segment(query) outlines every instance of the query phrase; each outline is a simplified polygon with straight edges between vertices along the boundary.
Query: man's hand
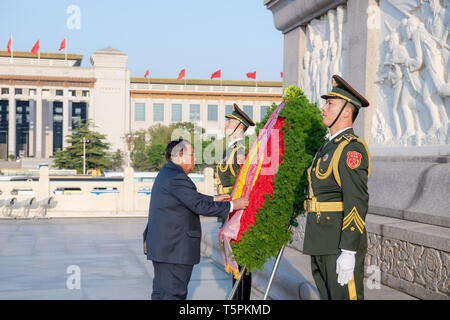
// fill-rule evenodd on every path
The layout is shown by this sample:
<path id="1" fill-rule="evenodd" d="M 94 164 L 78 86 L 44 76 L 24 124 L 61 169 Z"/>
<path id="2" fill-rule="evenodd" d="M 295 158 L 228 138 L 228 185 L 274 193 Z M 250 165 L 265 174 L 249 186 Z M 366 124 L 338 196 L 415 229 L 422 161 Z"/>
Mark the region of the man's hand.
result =
<path id="1" fill-rule="evenodd" d="M 214 197 L 214 201 L 219 202 L 227 201 L 231 201 L 231 196 L 226 194 L 221 194 L 223 195 L 219 195 Z"/>
<path id="2" fill-rule="evenodd" d="M 355 265 L 355 252 L 343 250 L 341 254 L 338 258 L 336 262 L 336 272 L 338 275 L 337 282 L 342 286 L 346 285 L 352 278 Z"/>
<path id="3" fill-rule="evenodd" d="M 248 206 L 249 202 L 248 199 L 243 198 L 240 198 L 232 200 L 233 204 L 233 210 L 237 210 L 244 209 Z"/>

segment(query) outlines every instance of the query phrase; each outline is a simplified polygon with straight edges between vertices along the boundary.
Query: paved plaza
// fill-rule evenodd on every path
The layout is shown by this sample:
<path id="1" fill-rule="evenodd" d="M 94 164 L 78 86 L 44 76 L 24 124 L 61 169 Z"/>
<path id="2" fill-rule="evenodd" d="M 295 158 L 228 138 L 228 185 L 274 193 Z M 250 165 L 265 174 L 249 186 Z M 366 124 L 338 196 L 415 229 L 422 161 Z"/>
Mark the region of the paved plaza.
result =
<path id="1" fill-rule="evenodd" d="M 147 222 L 147 218 L 118 218 L 110 218 L 18 219 L 0 219 L 0 300 L 34 300 L 38 299 L 87 300 L 149 300 L 152 289 L 153 273 L 152 264 L 143 253 L 142 242 L 142 234 Z M 231 290 L 231 275 L 225 272 L 218 256 L 210 253 L 201 258 L 200 264 L 195 265 L 188 290 L 188 300 L 226 300 Z M 411 299 L 411 297 L 382 285 L 380 290 L 366 290 L 367 299 Z M 217 239 L 217 220 L 213 219 L 202 219 L 203 232 Z M 253 288 L 252 299 L 262 300 L 262 293 Z M 289 249 L 284 256 L 287 262 L 298 263 L 290 260 Z M 282 262 L 280 270 L 287 272 Z M 254 280 L 256 286 L 260 281 L 256 276 Z M 299 268 L 308 269 L 300 263 Z M 267 282 L 263 282 L 264 290 Z"/>
<path id="2" fill-rule="evenodd" d="M 151 262 L 147 260 L 142 251 L 142 233 L 147 222 L 147 218 L 87 218 L 76 219 L 0 220 L 0 299 L 145 299 L 149 299 L 152 287 L 153 269 Z M 231 275 L 225 273 L 221 267 L 208 258 L 202 257 L 201 263 L 194 267 L 189 288 L 188 299 L 225 299 L 231 290 Z"/>

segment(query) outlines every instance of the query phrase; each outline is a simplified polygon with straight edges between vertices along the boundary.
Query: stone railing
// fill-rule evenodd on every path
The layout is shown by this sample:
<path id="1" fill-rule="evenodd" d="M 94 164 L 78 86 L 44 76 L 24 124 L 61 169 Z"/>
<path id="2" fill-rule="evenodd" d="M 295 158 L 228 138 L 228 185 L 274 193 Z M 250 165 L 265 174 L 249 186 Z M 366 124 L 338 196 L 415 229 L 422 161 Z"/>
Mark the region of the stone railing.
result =
<path id="1" fill-rule="evenodd" d="M 0 212 L 4 213 L 0 217 L 23 217 L 25 210 L 23 204 L 24 200 L 35 198 L 35 204 L 27 208 L 27 217 L 45 216 L 50 217 L 88 217 L 129 215 L 138 216 L 143 216 L 147 215 L 151 195 L 147 193 L 153 187 L 153 182 L 134 182 L 134 170 L 126 167 L 123 178 L 92 178 L 73 180 L 50 179 L 48 172 L 48 167 L 41 167 L 39 181 L 30 178 L 26 181 L 0 181 L 1 194 L 0 199 Z M 214 174 L 212 168 L 205 168 L 202 180 L 195 183 L 199 192 L 210 195 L 214 194 Z M 52 197 L 53 204 L 45 211 L 38 204 L 41 200 Z M 57 192 L 63 188 L 71 188 L 72 192 Z M 7 201 L 14 199 L 15 205 L 6 205 Z"/>

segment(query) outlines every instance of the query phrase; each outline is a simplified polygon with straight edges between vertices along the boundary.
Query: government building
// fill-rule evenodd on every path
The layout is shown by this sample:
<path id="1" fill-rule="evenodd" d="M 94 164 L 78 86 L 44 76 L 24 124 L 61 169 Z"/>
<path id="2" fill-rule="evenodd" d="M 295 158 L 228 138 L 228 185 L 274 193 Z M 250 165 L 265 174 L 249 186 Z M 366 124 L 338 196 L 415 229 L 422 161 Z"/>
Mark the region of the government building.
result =
<path id="1" fill-rule="evenodd" d="M 176 122 L 193 122 L 206 130 L 206 135 L 210 137 L 223 138 L 225 115 L 231 113 L 233 103 L 237 103 L 255 122 L 260 121 L 273 102 L 280 103 L 282 96 L 282 82 L 250 81 L 136 78 L 131 76 L 127 65 L 128 55 L 117 49 L 109 47 L 97 51 L 90 56 L 91 67 L 81 67 L 83 56 L 76 54 L 42 53 L 38 56 L 27 52 L 13 52 L 13 58 L 7 51 L 0 51 L 0 159 L 6 159 L 10 156 L 19 157 L 50 158 L 56 150 L 67 147 L 66 137 L 83 121 L 90 120 L 95 126 L 95 130 L 106 135 L 112 151 L 119 149 L 126 152 L 127 148 L 126 137 L 132 132 L 143 129 L 159 123 L 166 125 Z M 246 133 L 253 134 L 253 128 Z"/>

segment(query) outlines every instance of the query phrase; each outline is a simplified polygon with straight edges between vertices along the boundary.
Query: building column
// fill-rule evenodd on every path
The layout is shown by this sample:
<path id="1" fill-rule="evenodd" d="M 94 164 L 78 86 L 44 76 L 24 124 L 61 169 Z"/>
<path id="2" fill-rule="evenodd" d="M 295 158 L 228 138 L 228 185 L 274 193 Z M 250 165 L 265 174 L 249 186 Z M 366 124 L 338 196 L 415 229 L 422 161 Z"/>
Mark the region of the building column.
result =
<path id="1" fill-rule="evenodd" d="M 36 116 L 35 128 L 36 130 L 36 144 L 35 148 L 36 152 L 34 156 L 37 158 L 41 158 L 42 157 L 42 153 L 43 127 L 42 122 L 43 124 L 43 117 L 42 96 L 42 88 L 38 87 L 37 89 L 36 106 L 35 110 Z"/>
<path id="2" fill-rule="evenodd" d="M 306 33 L 303 27 L 300 26 L 283 35 L 284 37 L 283 60 L 283 68 L 284 72 L 283 79 L 283 87 L 287 87 L 291 85 L 294 85 L 298 87 L 302 87 L 302 70 L 303 56 L 306 49 L 305 43 Z"/>
<path id="3" fill-rule="evenodd" d="M 189 122 L 190 110 L 190 106 L 191 102 L 189 100 L 188 102 L 184 101 L 182 104 L 182 121 L 185 122 Z"/>
<path id="4" fill-rule="evenodd" d="M 375 0 L 349 0 L 347 3 L 347 18 L 348 24 L 347 47 L 352 49 L 348 51 L 346 71 L 346 80 L 353 85 L 355 89 L 372 103 L 370 108 L 361 108 L 359 115 L 353 126 L 357 135 L 361 137 L 371 145 L 371 129 L 373 116 L 376 110 L 376 84 L 374 80 L 376 77 L 379 39 L 378 38 L 380 26 L 379 19 L 379 3 Z"/>
<path id="5" fill-rule="evenodd" d="M 68 89 L 64 87 L 63 102 L 63 113 L 62 128 L 62 132 L 63 138 L 62 136 L 63 141 L 62 145 L 63 147 L 63 151 L 68 145 L 67 141 L 67 136 L 69 133 L 69 117 L 70 119 L 69 110 Z"/>
<path id="6" fill-rule="evenodd" d="M 87 119 L 92 121 L 92 124 L 95 128 L 95 122 L 94 97 L 94 91 L 95 90 L 91 89 L 89 91 L 89 99 L 87 109 Z"/>
<path id="7" fill-rule="evenodd" d="M 29 155 L 36 156 L 35 144 L 35 140 L 36 116 L 36 101 L 34 100 L 30 100 L 30 108 L 29 135 L 29 139 L 28 143 L 29 147 Z"/>
<path id="8" fill-rule="evenodd" d="M 224 128 L 225 124 L 225 107 L 226 103 L 223 99 L 222 101 L 219 100 L 217 104 L 218 106 L 218 111 L 217 116 L 218 114 L 217 123 L 216 139 L 221 139 L 224 135 L 223 129 L 222 131 L 221 128 Z"/>
<path id="9" fill-rule="evenodd" d="M 8 155 L 12 155 L 16 156 L 16 110 L 15 91 L 15 87 L 10 85 L 9 90 L 8 115 Z"/>
<path id="10" fill-rule="evenodd" d="M 48 103 L 48 107 L 46 111 L 46 122 L 45 120 L 46 125 L 44 141 L 45 141 L 44 157 L 47 158 L 51 157 L 53 153 L 53 117 L 54 101 L 49 101 Z"/>

